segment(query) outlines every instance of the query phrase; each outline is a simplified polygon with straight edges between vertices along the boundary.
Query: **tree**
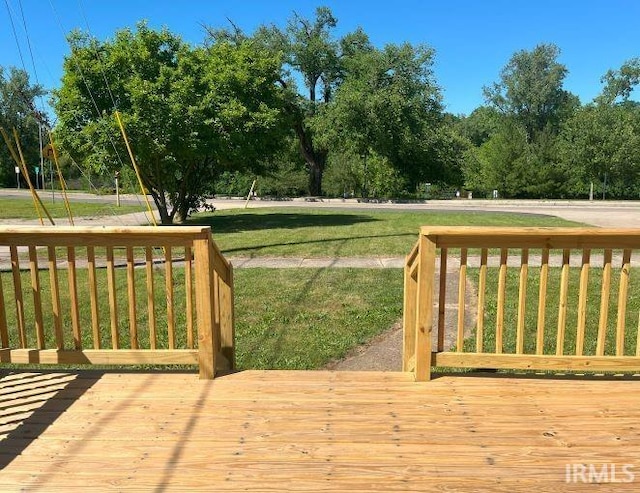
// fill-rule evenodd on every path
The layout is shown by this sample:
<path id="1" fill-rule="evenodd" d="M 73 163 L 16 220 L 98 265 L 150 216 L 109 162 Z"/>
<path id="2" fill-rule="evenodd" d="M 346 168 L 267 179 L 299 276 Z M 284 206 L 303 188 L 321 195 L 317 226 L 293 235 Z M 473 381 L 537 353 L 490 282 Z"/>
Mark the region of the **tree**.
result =
<path id="1" fill-rule="evenodd" d="M 39 119 L 45 120 L 44 115 L 38 113 L 35 102 L 37 98 L 44 96 L 46 92 L 41 86 L 30 84 L 28 74 L 23 70 L 12 67 L 7 70 L 0 66 L 0 126 L 12 135 L 14 127 L 19 136 L 23 152 L 29 169 L 39 162 Z M 15 186 L 16 177 L 14 171 L 16 164 L 12 158 L 5 144 L 4 140 L 0 138 L 0 186 Z"/>
<path id="2" fill-rule="evenodd" d="M 470 141 L 474 146 L 478 147 L 488 140 L 494 134 L 498 131 L 502 120 L 502 115 L 497 111 L 495 107 L 485 106 L 480 106 L 472 111 L 470 115 L 460 118 L 455 124 L 457 130 L 460 135 Z"/>
<path id="3" fill-rule="evenodd" d="M 55 94 L 55 108 L 60 121 L 56 130 L 64 148 L 80 157 L 82 162 L 101 171 L 113 172 L 122 166 L 126 153 L 114 116 L 114 107 L 120 111 L 138 163 L 143 184 L 152 196 L 164 224 L 183 221 L 204 196 L 211 192 L 215 176 L 223 171 L 245 167 L 259 167 L 269 155 L 278 149 L 283 135 L 281 112 L 283 94 L 277 83 L 281 61 L 249 40 L 233 43 L 222 39 L 205 47 L 191 47 L 166 29 L 155 31 L 140 23 L 135 32 L 128 29 L 117 32 L 113 40 L 101 42 L 78 33 L 71 35 L 72 54 L 65 59 L 62 86 Z"/>
<path id="4" fill-rule="evenodd" d="M 431 68 L 433 61 L 433 50 L 425 46 L 416 46 L 407 43 L 400 45 L 389 44 L 380 50 L 365 44 L 360 44 L 360 49 L 343 59 L 344 81 L 336 88 L 334 101 L 322 109 L 316 126 L 327 143 L 327 147 L 340 148 L 342 152 L 350 152 L 361 158 L 366 169 L 368 156 L 372 153 L 385 159 L 404 178 L 408 189 L 414 189 L 419 181 L 441 175 L 442 153 L 440 128 L 443 124 L 443 118 L 440 91 L 435 82 Z M 363 191 L 366 196 L 368 187 L 364 186 Z"/>
<path id="5" fill-rule="evenodd" d="M 502 114 L 513 119 L 524 128 L 528 142 L 533 142 L 537 132 L 541 132 L 548 126 L 557 131 L 561 122 L 578 104 L 578 99 L 562 88 L 563 81 L 567 73 L 566 67 L 557 61 L 560 51 L 554 44 L 540 44 L 531 51 L 522 50 L 515 53 L 501 72 L 499 82 L 483 89 L 487 103 L 494 107 Z"/>
<path id="6" fill-rule="evenodd" d="M 606 104 L 613 104 L 618 98 L 623 101 L 627 101 L 635 87 L 640 83 L 640 58 L 634 58 L 625 62 L 619 70 L 610 70 L 602 77 L 601 82 L 605 83 L 605 87 L 602 94 L 598 99 Z"/>
<path id="7" fill-rule="evenodd" d="M 338 23 L 328 7 L 317 7 L 314 19 L 307 19 L 295 13 L 284 30 L 274 26 L 263 26 L 254 34 L 254 39 L 276 53 L 282 53 L 284 57 L 280 81 L 281 86 L 288 91 L 289 96 L 284 107 L 299 144 L 300 151 L 309 171 L 309 193 L 315 196 L 322 195 L 322 178 L 329 152 L 325 139 L 318 138 L 316 120 L 322 107 L 328 104 L 333 100 L 336 90 L 344 79 L 343 60 L 369 43 L 360 29 L 339 39 L 332 33 Z M 299 92 L 295 80 L 301 80 L 306 93 Z"/>
<path id="8" fill-rule="evenodd" d="M 640 106 L 629 102 L 615 105 L 599 104 L 590 104 L 578 111 L 565 125 L 561 134 L 560 147 L 562 161 L 567 168 L 571 170 L 571 185 L 576 195 L 587 196 L 591 181 L 597 183 L 603 192 L 606 182 L 606 195 L 618 198 L 639 198 L 640 192 Z"/>

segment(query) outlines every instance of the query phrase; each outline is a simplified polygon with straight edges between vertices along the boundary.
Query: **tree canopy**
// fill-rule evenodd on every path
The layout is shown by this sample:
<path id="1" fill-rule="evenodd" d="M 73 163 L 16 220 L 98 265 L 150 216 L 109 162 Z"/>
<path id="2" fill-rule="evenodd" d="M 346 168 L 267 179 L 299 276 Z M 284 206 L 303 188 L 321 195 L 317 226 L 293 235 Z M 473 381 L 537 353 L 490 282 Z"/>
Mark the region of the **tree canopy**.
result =
<path id="1" fill-rule="evenodd" d="M 43 119 L 45 115 L 38 115 L 36 99 L 45 95 L 46 91 L 39 85 L 30 83 L 28 74 L 24 70 L 13 67 L 7 68 L 0 67 L 0 126 L 12 135 L 13 128 L 17 131 L 26 162 L 30 164 L 39 163 L 39 119 Z M 0 138 L 0 186 L 15 186 L 16 180 L 14 170 L 15 164 L 3 139 Z"/>
<path id="2" fill-rule="evenodd" d="M 278 149 L 283 133 L 281 123 L 282 92 L 275 83 L 279 76 L 280 60 L 247 39 L 238 44 L 220 40 L 205 47 L 192 47 L 166 29 L 154 30 L 142 22 L 134 32 L 127 29 L 117 32 L 113 40 L 101 42 L 76 32 L 71 38 L 72 54 L 66 59 L 62 86 L 55 94 L 55 107 L 59 117 L 57 132 L 64 149 L 100 170 L 116 171 L 124 164 L 126 153 L 114 115 L 116 109 L 120 112 L 139 165 L 142 180 L 157 205 L 163 223 L 182 221 L 203 196 L 212 192 L 212 181 L 221 171 L 238 167 L 257 168 L 267 157 Z"/>
<path id="3" fill-rule="evenodd" d="M 319 7 L 309 18 L 294 12 L 285 24 L 260 26 L 248 34 L 231 22 L 231 28 L 208 28 L 203 44 L 191 45 L 166 28 L 155 30 L 142 23 L 135 29 L 118 30 L 111 39 L 99 40 L 77 31 L 70 34 L 71 54 L 65 59 L 62 86 L 53 93 L 58 142 L 80 165 L 109 176 L 132 166 L 114 114 L 120 112 L 147 192 L 152 195 L 164 223 L 180 222 L 207 196 L 216 192 L 243 193 L 257 174 L 266 194 L 349 194 L 378 197 L 425 197 L 427 190 L 468 188 L 478 198 L 497 190 L 503 197 L 586 197 L 592 184 L 611 197 L 640 198 L 640 157 L 640 105 L 633 99 L 640 80 L 640 58 L 635 57 L 604 73 L 602 94 L 591 102 L 581 102 L 563 86 L 569 70 L 560 60 L 560 48 L 547 43 L 514 52 L 491 85 L 484 88 L 485 102 L 467 116 L 447 114 L 433 69 L 437 54 L 429 45 L 406 43 L 375 45 L 361 27 L 341 34 L 337 19 L 328 7 Z M 25 71 L 0 68 L 0 125 L 19 130 L 29 162 L 37 159 L 37 129 L 33 103 L 45 90 L 31 84 Z M 0 151 L 0 182 L 7 185 L 14 179 L 6 148 Z"/>

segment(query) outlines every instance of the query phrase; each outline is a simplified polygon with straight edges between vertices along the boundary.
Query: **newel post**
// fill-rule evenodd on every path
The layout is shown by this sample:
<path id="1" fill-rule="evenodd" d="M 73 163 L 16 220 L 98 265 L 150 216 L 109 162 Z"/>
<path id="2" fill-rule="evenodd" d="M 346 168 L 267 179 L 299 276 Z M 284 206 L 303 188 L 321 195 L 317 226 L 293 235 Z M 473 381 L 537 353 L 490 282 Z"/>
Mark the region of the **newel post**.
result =
<path id="1" fill-rule="evenodd" d="M 194 240 L 195 270 L 195 293 L 198 342 L 198 353 L 199 375 L 200 379 L 213 379 L 215 375 L 217 349 L 219 346 L 218 335 L 216 330 L 214 306 L 213 307 L 214 293 L 213 257 L 209 243 L 210 239 L 206 238 Z"/>
<path id="2" fill-rule="evenodd" d="M 433 238 L 421 232 L 419 241 L 418 256 L 417 293 L 415 327 L 415 368 L 414 372 L 416 381 L 427 381 L 431 379 L 432 337 L 433 305 L 433 290 L 435 274 L 435 263 L 436 245 Z"/>

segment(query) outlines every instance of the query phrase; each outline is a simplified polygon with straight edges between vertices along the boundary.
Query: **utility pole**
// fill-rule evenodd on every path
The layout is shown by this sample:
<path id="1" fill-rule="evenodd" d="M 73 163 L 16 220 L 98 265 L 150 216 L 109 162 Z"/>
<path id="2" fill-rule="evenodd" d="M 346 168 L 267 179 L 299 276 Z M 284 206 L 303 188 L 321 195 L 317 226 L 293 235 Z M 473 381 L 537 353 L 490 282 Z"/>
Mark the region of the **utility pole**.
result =
<path id="1" fill-rule="evenodd" d="M 119 184 L 119 177 L 120 173 L 119 171 L 115 171 L 115 181 L 116 199 L 116 203 L 117 207 L 120 207 L 120 203 Z"/>

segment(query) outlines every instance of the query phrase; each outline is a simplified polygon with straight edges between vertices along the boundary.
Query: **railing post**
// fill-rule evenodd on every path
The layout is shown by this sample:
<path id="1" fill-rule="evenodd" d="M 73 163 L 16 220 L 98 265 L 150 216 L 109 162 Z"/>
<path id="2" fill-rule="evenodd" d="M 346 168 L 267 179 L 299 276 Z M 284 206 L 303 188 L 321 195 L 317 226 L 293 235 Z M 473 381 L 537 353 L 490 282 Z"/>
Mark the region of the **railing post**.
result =
<path id="1" fill-rule="evenodd" d="M 415 346 L 416 338 L 415 334 L 416 326 L 416 301 L 417 295 L 416 288 L 417 284 L 413 274 L 414 268 L 417 273 L 417 265 L 418 259 L 413 255 L 408 255 L 405 262 L 404 275 L 404 295 L 403 318 L 403 352 L 402 371 L 407 372 L 414 371 L 415 361 Z"/>
<path id="2" fill-rule="evenodd" d="M 194 240 L 195 267 L 195 287 L 196 315 L 198 339 L 198 353 L 199 373 L 200 379 L 213 379 L 215 375 L 216 361 L 216 349 L 219 345 L 218 335 L 215 329 L 213 298 L 214 283 L 212 250 L 209 243 L 211 238 L 205 238 Z"/>
<path id="3" fill-rule="evenodd" d="M 235 369 L 236 365 L 235 358 L 235 331 L 234 308 L 234 286 L 233 267 L 229 263 L 226 279 L 222 280 L 219 290 L 220 316 L 220 326 L 221 352 L 228 361 L 231 369 Z"/>
<path id="4" fill-rule="evenodd" d="M 435 262 L 436 246 L 433 239 L 421 232 L 419 241 L 418 260 L 417 301 L 415 327 L 415 381 L 427 381 L 431 379 L 432 338 L 433 304 L 433 290 L 435 271 Z"/>

